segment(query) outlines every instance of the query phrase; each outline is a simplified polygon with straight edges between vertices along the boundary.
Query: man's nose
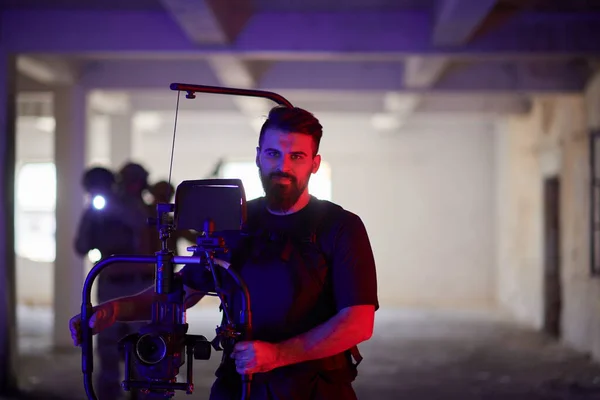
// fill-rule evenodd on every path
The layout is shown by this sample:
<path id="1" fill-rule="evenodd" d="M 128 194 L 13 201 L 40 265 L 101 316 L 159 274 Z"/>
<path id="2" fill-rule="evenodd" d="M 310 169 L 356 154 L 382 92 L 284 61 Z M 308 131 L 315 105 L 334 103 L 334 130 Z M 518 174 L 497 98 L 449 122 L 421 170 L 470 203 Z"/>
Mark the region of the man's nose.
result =
<path id="1" fill-rule="evenodd" d="M 282 172 L 287 172 L 291 170 L 291 160 L 289 157 L 285 157 L 285 156 L 279 159 L 278 165 L 278 169 Z"/>

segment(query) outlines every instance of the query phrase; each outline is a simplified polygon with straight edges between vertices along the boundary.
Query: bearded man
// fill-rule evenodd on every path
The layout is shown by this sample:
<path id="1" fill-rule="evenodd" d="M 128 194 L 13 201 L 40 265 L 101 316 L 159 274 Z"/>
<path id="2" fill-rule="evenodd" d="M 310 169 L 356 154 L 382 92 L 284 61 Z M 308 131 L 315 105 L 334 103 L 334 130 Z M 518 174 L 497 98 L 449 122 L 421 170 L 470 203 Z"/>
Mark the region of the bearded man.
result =
<path id="1" fill-rule="evenodd" d="M 322 159 L 318 152 L 322 134 L 322 126 L 312 113 L 302 109 L 277 106 L 271 110 L 261 130 L 256 155 L 256 163 L 266 196 L 247 202 L 247 222 L 250 239 L 235 253 L 230 267 L 235 269 L 247 285 L 252 305 L 253 340 L 237 342 L 230 353 L 224 352 L 211 392 L 210 400 L 236 400 L 240 398 L 242 385 L 240 375 L 253 374 L 250 400 L 352 400 L 357 398 L 352 386 L 361 357 L 356 345 L 372 337 L 375 312 L 378 308 L 376 269 L 368 234 L 360 217 L 336 204 L 311 196 L 308 190 L 309 178 L 318 171 Z M 152 287 L 147 292 L 98 306 L 93 325 L 96 332 L 115 321 L 131 321 L 149 317 L 154 296 Z M 180 271 L 188 298 L 200 299 L 204 291 L 213 291 L 211 272 L 189 265 Z M 79 343 L 79 321 L 76 315 L 70 325 L 75 344 Z M 234 310 L 240 299 L 232 298 L 229 304 Z"/>

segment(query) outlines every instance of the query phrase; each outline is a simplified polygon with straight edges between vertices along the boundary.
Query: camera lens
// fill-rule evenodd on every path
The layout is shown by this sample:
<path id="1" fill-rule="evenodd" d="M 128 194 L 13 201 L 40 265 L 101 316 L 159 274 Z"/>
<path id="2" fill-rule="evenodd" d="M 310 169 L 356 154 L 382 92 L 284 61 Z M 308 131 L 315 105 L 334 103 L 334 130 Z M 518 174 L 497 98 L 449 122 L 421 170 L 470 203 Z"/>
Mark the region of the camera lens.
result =
<path id="1" fill-rule="evenodd" d="M 141 361 L 147 364 L 157 364 L 165 358 L 167 351 L 167 347 L 165 341 L 161 336 L 154 334 L 145 334 L 139 338 L 136 344 L 136 354 Z"/>

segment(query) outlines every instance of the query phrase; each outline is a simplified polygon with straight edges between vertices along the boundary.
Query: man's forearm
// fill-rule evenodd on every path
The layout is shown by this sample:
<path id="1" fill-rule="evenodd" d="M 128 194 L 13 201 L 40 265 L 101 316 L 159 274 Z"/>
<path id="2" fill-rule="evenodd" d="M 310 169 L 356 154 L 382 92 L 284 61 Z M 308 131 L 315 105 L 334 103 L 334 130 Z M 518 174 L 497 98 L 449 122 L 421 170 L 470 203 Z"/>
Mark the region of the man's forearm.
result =
<path id="1" fill-rule="evenodd" d="M 356 306 L 344 309 L 325 323 L 316 327 L 309 331 L 278 344 L 278 366 L 283 366 L 336 355 L 370 338 L 373 328 L 374 306 Z"/>
<path id="2" fill-rule="evenodd" d="M 115 316 L 115 320 L 121 322 L 125 322 L 146 321 L 151 319 L 152 313 L 152 305 L 156 298 L 153 286 L 144 291 L 135 295 L 115 299 L 101 305 L 98 307 L 110 307 Z"/>
<path id="3" fill-rule="evenodd" d="M 123 322 L 148 321 L 152 319 L 152 304 L 159 299 L 155 291 L 154 285 L 144 291 L 135 295 L 115 299 L 102 304 L 98 308 L 109 307 L 110 311 L 114 313 L 116 321 Z M 186 296 L 185 308 L 188 309 L 200 301 L 204 297 L 199 293 L 194 291 L 194 296 Z"/>

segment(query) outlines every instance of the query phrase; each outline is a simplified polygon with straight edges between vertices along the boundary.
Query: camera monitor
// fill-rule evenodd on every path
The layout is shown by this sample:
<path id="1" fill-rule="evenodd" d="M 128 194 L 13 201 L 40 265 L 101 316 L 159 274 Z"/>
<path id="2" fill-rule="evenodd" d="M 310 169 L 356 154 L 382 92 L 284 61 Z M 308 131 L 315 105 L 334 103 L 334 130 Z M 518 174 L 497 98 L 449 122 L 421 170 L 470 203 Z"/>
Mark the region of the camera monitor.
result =
<path id="1" fill-rule="evenodd" d="M 244 228 L 246 221 L 246 200 L 243 185 L 241 179 L 206 179 L 183 181 L 177 188 L 175 197 L 174 222 L 176 230 L 194 230 L 198 232 L 204 231 L 205 222 L 208 218 L 213 221 L 216 231 L 239 231 Z"/>

